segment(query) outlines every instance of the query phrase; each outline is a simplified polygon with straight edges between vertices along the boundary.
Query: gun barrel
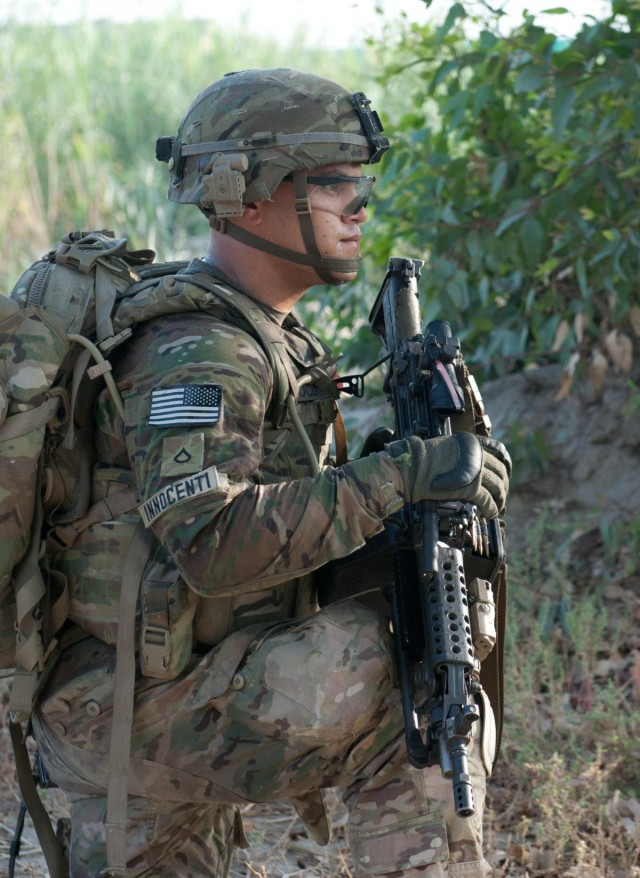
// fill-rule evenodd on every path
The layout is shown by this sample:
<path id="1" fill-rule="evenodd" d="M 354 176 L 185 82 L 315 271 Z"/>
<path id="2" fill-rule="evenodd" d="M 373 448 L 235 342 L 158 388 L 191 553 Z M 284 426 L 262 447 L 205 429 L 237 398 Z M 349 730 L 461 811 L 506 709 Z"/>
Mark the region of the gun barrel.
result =
<path id="1" fill-rule="evenodd" d="M 473 788 L 468 769 L 468 761 L 466 744 L 461 741 L 454 745 L 449 754 L 452 767 L 452 780 L 455 810 L 458 816 L 468 817 L 473 815 L 475 808 L 473 796 Z"/>

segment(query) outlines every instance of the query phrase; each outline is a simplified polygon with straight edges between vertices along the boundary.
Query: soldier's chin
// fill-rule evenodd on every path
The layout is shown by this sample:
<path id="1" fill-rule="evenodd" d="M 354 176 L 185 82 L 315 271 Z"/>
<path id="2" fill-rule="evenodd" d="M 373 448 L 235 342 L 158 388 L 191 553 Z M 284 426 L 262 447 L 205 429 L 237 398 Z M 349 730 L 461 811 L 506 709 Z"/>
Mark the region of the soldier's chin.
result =
<path id="1" fill-rule="evenodd" d="M 356 279 L 359 270 L 354 270 L 352 271 L 332 271 L 331 274 L 332 279 L 331 283 L 334 285 L 342 285 L 351 282 Z"/>

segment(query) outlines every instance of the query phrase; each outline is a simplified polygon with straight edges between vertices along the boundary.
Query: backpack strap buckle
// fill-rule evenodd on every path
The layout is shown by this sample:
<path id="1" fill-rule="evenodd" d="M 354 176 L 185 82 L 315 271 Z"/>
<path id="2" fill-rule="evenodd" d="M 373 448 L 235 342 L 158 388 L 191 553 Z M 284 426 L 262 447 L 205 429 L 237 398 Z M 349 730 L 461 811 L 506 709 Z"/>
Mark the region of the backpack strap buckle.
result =
<path id="1" fill-rule="evenodd" d="M 146 676 L 154 676 L 163 677 L 169 664 L 171 656 L 171 646 L 169 629 L 153 625 L 146 625 L 142 630 L 140 642 L 140 655 L 141 669 Z"/>

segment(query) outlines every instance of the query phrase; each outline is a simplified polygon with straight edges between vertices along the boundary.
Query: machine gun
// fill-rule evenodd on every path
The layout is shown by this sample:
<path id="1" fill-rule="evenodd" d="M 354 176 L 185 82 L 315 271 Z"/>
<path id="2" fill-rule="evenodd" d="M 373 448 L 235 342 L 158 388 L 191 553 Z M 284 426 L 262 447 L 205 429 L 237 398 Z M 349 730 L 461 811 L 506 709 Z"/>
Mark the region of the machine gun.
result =
<path id="1" fill-rule="evenodd" d="M 479 712 L 474 696 L 480 689 L 480 662 L 493 648 L 496 638 L 493 586 L 503 568 L 504 556 L 499 519 L 484 520 L 473 503 L 425 501 L 404 506 L 393 534 L 393 581 L 387 589 L 398 668 L 408 759 L 419 769 L 439 762 L 443 775 L 452 779 L 455 810 L 460 817 L 474 814 L 473 791 L 468 769 L 468 747 Z M 426 439 L 451 433 L 451 418 L 465 411 L 465 396 L 456 371 L 462 364 L 459 339 L 452 336 L 449 323 L 437 319 L 421 330 L 418 283 L 422 261 L 392 257 L 369 319 L 373 332 L 381 337 L 388 355 L 384 388 L 395 412 L 395 437 L 401 439 L 414 435 Z"/>

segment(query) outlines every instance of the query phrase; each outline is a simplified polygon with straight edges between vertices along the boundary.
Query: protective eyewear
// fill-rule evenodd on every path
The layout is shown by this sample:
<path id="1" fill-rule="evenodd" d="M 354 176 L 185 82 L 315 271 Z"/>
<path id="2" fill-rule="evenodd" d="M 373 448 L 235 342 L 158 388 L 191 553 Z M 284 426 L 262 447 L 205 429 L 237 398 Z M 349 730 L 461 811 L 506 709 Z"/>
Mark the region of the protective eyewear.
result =
<path id="1" fill-rule="evenodd" d="M 307 184 L 314 187 L 309 193 L 310 198 L 313 193 L 317 193 L 314 199 L 317 208 L 339 213 L 341 217 L 356 215 L 368 203 L 376 176 L 360 176 L 332 175 L 330 176 L 307 176 Z M 293 177 L 291 174 L 284 177 L 284 181 L 292 181 Z"/>

